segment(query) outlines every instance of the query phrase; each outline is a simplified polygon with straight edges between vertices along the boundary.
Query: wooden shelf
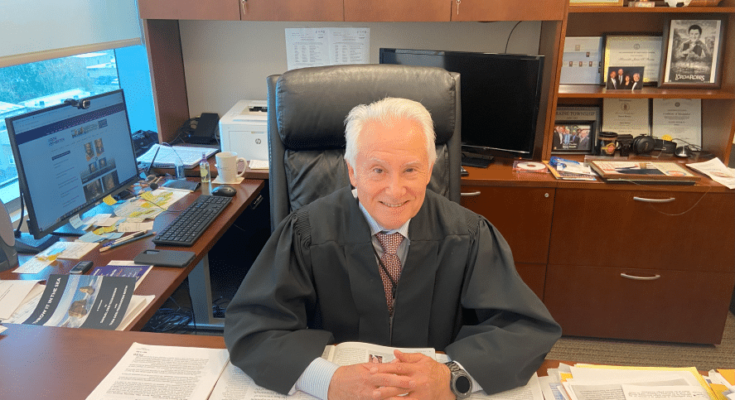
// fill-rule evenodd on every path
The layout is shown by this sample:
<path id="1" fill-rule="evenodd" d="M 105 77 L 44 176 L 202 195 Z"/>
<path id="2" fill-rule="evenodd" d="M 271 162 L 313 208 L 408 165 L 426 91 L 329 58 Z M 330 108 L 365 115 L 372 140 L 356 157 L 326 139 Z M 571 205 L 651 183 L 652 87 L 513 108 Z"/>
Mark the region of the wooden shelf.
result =
<path id="1" fill-rule="evenodd" d="M 649 13 L 654 14 L 658 13 L 665 14 L 671 13 L 684 14 L 688 13 L 692 14 L 699 13 L 721 13 L 723 14 L 735 12 L 735 7 L 684 7 L 680 8 L 664 7 L 654 7 L 650 8 L 638 7 L 620 7 L 598 6 L 570 6 L 568 9 L 569 14 L 609 13 Z"/>
<path id="2" fill-rule="evenodd" d="M 641 90 L 633 92 L 629 90 L 609 90 L 602 86 L 596 85 L 564 85 L 559 85 L 558 97 L 561 98 L 686 98 L 716 99 L 725 100 L 735 99 L 735 94 L 732 90 L 712 89 L 675 89 L 651 87 L 643 87 Z"/>

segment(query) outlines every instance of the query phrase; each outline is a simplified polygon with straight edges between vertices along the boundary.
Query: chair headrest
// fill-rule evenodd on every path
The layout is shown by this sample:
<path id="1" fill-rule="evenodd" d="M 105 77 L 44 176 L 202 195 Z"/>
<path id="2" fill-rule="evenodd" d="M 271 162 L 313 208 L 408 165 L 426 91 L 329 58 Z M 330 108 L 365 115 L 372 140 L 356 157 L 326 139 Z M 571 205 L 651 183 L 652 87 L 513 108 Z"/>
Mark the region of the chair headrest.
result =
<path id="1" fill-rule="evenodd" d="M 438 144 L 442 144 L 449 140 L 454 132 L 457 118 L 455 101 L 458 88 L 453 74 L 441 68 L 394 65 L 344 65 L 338 66 L 307 68 L 288 71 L 278 78 L 276 89 L 276 106 L 278 131 L 285 148 L 297 150 L 313 150 L 345 147 L 344 120 L 351 109 L 360 104 L 368 104 L 386 97 L 401 97 L 417 101 L 423 104 L 431 114 Z"/>

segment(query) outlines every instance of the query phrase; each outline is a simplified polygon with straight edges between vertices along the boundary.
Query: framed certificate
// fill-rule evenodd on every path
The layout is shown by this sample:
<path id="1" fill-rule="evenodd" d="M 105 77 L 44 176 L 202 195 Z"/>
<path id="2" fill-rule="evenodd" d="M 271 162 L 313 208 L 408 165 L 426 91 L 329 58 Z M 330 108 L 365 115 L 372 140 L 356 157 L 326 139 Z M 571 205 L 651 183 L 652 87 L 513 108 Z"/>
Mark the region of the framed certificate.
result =
<path id="1" fill-rule="evenodd" d="M 692 145 L 701 148 L 702 142 L 702 134 L 701 130 L 702 126 L 701 115 L 701 99 L 665 99 L 653 98 L 653 104 L 652 135 L 658 138 L 662 138 L 666 135 L 670 136 L 673 141 L 680 145 Z"/>
<path id="2" fill-rule="evenodd" d="M 625 71 L 625 67 L 644 67 L 643 85 L 655 85 L 659 80 L 663 41 L 662 36 L 652 35 L 617 35 L 609 34 L 605 35 L 604 58 L 604 66 L 603 71 L 608 71 L 612 66 L 619 70 Z M 603 76 L 603 83 L 607 86 L 609 77 L 609 73 Z M 618 78 L 622 81 L 623 78 L 618 70 Z"/>
<path id="3" fill-rule="evenodd" d="M 602 132 L 614 132 L 620 135 L 625 134 L 629 134 L 635 137 L 643 134 L 650 135 L 649 122 L 649 99 L 623 98 L 603 98 L 603 120 Z"/>

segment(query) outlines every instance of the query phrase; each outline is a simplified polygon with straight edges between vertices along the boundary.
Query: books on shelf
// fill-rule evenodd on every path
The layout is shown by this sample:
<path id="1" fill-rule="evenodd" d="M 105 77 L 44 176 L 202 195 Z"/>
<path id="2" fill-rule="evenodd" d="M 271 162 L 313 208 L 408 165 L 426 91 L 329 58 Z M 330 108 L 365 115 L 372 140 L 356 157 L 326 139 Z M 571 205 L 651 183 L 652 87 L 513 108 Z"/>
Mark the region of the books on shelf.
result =
<path id="1" fill-rule="evenodd" d="M 589 163 L 595 171 L 607 182 L 624 182 L 648 184 L 687 184 L 692 185 L 701 179 L 694 175 L 675 162 L 635 161 L 612 161 L 594 160 Z"/>

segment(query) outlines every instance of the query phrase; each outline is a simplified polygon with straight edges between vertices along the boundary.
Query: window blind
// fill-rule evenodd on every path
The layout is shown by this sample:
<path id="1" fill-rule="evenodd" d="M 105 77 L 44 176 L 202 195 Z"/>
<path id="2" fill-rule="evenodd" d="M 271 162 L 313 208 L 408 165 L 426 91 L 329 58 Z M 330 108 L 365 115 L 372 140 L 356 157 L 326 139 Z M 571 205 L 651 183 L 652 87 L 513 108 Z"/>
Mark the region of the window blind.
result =
<path id="1" fill-rule="evenodd" d="M 139 15 L 136 1 L 122 0 L 0 0 L 0 67 L 3 67 L 108 49 L 130 46 L 141 44 L 141 32 Z"/>

